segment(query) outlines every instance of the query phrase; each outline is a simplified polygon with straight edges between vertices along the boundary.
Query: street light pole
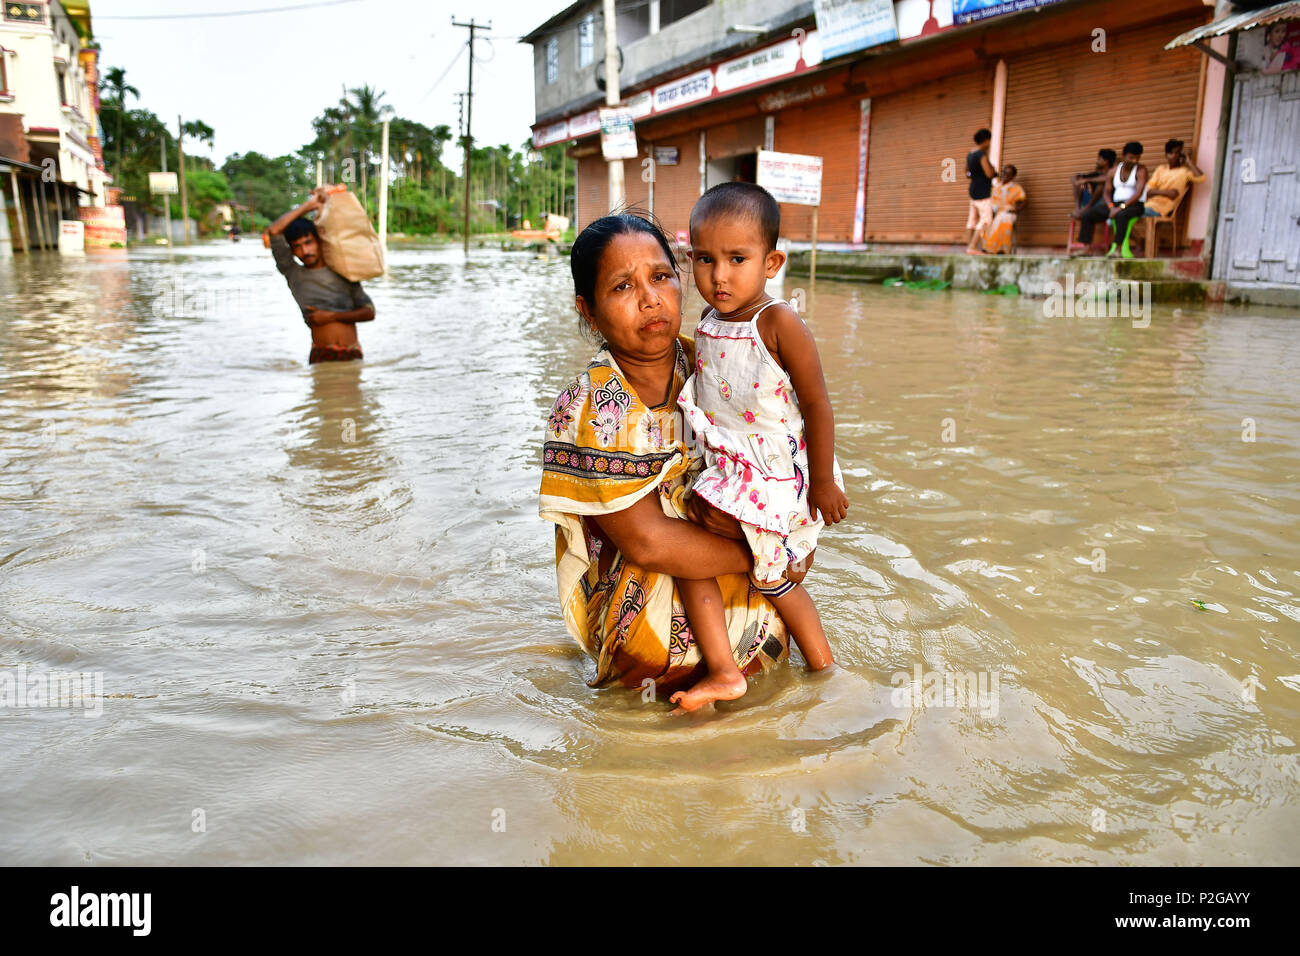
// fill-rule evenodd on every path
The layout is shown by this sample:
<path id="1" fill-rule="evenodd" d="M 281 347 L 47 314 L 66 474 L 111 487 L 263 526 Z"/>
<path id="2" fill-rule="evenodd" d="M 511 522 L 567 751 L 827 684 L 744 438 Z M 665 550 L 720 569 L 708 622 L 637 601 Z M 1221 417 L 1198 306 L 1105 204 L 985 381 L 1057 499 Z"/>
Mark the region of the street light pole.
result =
<path id="1" fill-rule="evenodd" d="M 621 97 L 619 78 L 618 51 L 615 0 L 603 0 L 603 13 L 605 44 L 605 53 L 606 105 L 610 107 L 618 107 Z M 625 200 L 624 166 L 623 159 L 608 159 L 609 206 L 611 212 L 621 207 Z"/>
<path id="2" fill-rule="evenodd" d="M 172 239 L 170 219 L 170 192 L 164 190 L 165 215 L 164 230 L 166 238 L 166 243 L 170 248 L 172 245 Z M 167 172 L 166 139 L 166 132 L 164 131 L 160 138 L 162 145 L 162 161 L 161 172 Z"/>
<path id="3" fill-rule="evenodd" d="M 186 246 L 191 242 L 189 225 L 187 192 L 183 146 L 184 128 L 182 118 L 178 113 L 178 140 L 179 178 L 180 198 Z"/>

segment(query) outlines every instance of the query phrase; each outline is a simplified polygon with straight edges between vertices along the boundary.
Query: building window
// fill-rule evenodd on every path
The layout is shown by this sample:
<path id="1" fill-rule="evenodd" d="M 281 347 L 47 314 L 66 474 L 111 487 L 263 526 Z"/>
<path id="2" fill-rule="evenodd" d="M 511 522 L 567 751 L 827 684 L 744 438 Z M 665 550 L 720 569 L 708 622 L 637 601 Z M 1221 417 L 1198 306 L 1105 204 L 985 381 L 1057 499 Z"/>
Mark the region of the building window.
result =
<path id="1" fill-rule="evenodd" d="M 60 101 L 60 105 L 64 106 L 68 106 L 67 95 L 66 70 L 57 69 L 58 82 Z"/>
<path id="2" fill-rule="evenodd" d="M 659 0 L 659 25 L 660 29 L 699 11 L 710 5 L 713 0 Z"/>
<path id="3" fill-rule="evenodd" d="M 617 17 L 617 41 L 622 46 L 627 46 L 651 34 L 651 13 L 649 4 L 642 4 L 619 13 Z"/>
<path id="4" fill-rule="evenodd" d="M 558 38 L 553 37 L 545 44 L 546 80 L 546 84 L 554 84 L 558 79 L 558 62 L 559 58 L 558 47 Z"/>
<path id="5" fill-rule="evenodd" d="M 7 52 L 3 47 L 0 47 L 0 93 L 8 93 L 7 72 L 6 64 Z"/>
<path id="6" fill-rule="evenodd" d="M 43 3 L 22 3 L 9 1 L 4 4 L 4 20 L 37 23 L 45 22 Z"/>
<path id="7" fill-rule="evenodd" d="M 595 21 L 594 14 L 589 14 L 578 23 L 578 67 L 582 68 L 590 65 L 594 62 L 595 40 Z"/>

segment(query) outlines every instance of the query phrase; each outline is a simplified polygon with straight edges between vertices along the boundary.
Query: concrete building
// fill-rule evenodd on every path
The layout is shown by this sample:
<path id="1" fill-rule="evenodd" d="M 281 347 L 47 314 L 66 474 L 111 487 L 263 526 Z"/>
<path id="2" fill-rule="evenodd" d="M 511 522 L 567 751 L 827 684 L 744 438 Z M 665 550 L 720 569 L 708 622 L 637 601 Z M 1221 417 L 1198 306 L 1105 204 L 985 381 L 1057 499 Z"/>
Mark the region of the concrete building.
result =
<path id="1" fill-rule="evenodd" d="M 1185 197 L 1178 225 L 1180 245 L 1204 258 L 1217 165 L 1225 65 L 1190 48 L 1164 49 L 1170 40 L 1211 20 L 1214 4 L 1205 0 L 903 0 L 857 0 L 849 4 L 747 0 L 620 4 L 617 27 L 622 57 L 621 94 L 636 118 L 639 158 L 624 161 L 628 203 L 651 208 L 670 232 L 683 236 L 691 204 L 706 188 L 722 180 L 753 179 L 759 149 L 820 156 L 824 160 L 817 241 L 828 249 L 946 249 L 963 242 L 968 201 L 965 162 L 976 128 L 993 130 L 993 161 L 1015 163 L 1029 200 L 1017 226 L 1021 249 L 1059 250 L 1065 245 L 1072 202 L 1070 174 L 1091 168 L 1099 149 L 1141 140 L 1149 169 L 1159 162 L 1166 139 L 1183 139 L 1210 181 Z M 563 141 L 577 161 L 577 228 L 608 212 L 606 166 L 600 150 L 598 106 L 602 105 L 603 26 L 600 0 L 581 0 L 536 28 L 524 40 L 534 46 L 536 111 L 533 140 L 538 148 Z M 796 242 L 811 238 L 810 207 L 785 205 L 782 234 Z M 857 16 L 858 45 L 844 43 L 844 16 Z M 1226 38 L 1211 41 L 1222 52 Z"/>
<path id="2" fill-rule="evenodd" d="M 1169 44 L 1174 48 L 1196 45 L 1205 51 L 1209 41 L 1231 41 L 1224 59 L 1231 72 L 1230 108 L 1223 112 L 1224 175 L 1220 186 L 1212 272 L 1213 279 L 1226 283 L 1228 296 L 1256 301 L 1300 307 L 1300 2 L 1278 3 L 1266 9 L 1234 10 L 1224 4 L 1216 21 L 1180 36 Z"/>
<path id="3" fill-rule="evenodd" d="M 10 171 L 3 175 L 9 229 L 15 249 L 27 245 L 34 248 L 57 248 L 61 220 L 80 220 L 82 208 L 103 206 L 108 176 L 104 169 L 98 122 L 98 49 L 93 40 L 89 3 L 85 0 L 48 0 L 44 2 L 6 2 L 0 10 L 0 164 Z"/>

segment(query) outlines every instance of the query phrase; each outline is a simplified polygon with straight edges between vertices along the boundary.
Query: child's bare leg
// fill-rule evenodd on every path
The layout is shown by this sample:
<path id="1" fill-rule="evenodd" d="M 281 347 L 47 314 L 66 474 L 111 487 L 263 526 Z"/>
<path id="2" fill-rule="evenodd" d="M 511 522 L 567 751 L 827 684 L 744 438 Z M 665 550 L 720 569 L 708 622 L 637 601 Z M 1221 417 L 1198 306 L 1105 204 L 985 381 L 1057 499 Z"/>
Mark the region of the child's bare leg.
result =
<path id="1" fill-rule="evenodd" d="M 676 580 L 678 594 L 684 606 L 694 639 L 699 646 L 707 668 L 707 675 L 690 688 L 672 695 L 669 701 L 678 705 L 677 712 L 693 711 L 713 701 L 737 699 L 747 691 L 747 681 L 735 663 L 724 617 L 721 592 L 716 579 L 689 580 L 680 578 Z"/>
<path id="2" fill-rule="evenodd" d="M 773 605 L 791 633 L 810 670 L 817 671 L 826 669 L 834 664 L 830 647 L 818 613 L 812 598 L 801 584 L 792 587 L 780 596 L 766 595 Z"/>

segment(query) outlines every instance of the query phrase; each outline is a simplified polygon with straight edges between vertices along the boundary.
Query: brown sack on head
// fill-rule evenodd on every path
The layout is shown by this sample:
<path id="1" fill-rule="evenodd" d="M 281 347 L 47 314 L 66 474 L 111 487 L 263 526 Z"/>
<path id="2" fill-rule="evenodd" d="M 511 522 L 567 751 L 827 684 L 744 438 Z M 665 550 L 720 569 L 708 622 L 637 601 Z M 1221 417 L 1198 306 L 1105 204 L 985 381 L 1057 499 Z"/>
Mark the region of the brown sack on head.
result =
<path id="1" fill-rule="evenodd" d="M 322 255 L 326 266 L 349 281 L 361 281 L 379 277 L 385 272 L 381 247 L 367 215 L 357 198 L 340 186 L 337 191 L 330 193 L 323 208 L 317 217 L 316 224 Z"/>

